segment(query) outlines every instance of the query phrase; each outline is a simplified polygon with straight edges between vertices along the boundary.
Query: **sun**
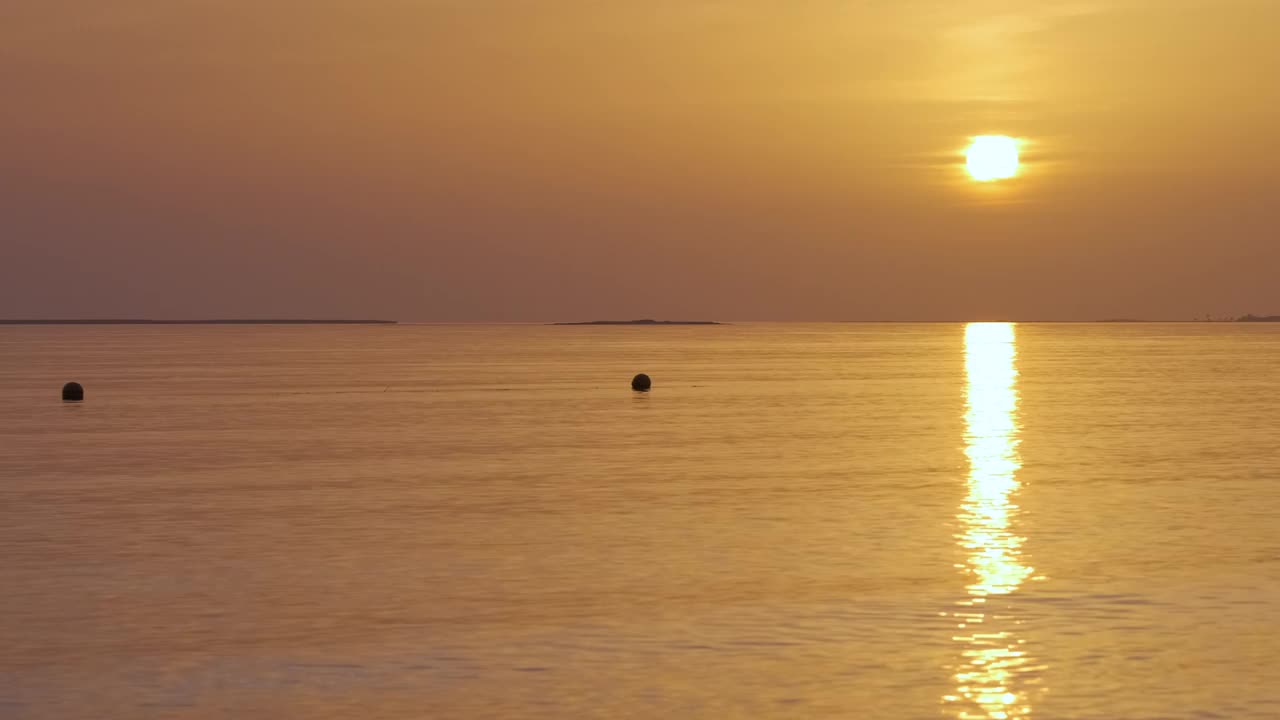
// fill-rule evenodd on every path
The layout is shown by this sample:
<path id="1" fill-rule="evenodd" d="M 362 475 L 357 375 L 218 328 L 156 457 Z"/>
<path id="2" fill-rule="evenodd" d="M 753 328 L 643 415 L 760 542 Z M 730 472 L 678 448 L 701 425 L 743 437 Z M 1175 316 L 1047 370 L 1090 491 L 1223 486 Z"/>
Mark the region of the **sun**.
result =
<path id="1" fill-rule="evenodd" d="M 1019 154 L 1018 143 L 1012 138 L 1005 136 L 980 136 L 975 138 L 966 152 L 967 170 L 973 179 L 980 182 L 988 182 L 1012 178 L 1017 172 L 1019 165 Z"/>

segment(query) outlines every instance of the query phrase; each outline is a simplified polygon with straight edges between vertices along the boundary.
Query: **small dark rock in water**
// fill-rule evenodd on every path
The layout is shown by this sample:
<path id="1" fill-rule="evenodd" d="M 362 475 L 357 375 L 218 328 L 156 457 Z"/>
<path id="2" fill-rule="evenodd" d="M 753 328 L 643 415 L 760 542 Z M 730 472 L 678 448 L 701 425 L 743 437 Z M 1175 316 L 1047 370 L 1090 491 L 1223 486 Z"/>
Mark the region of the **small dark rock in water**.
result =
<path id="1" fill-rule="evenodd" d="M 69 382 L 62 387 L 62 400 L 68 402 L 79 402 L 84 400 L 84 392 L 83 388 L 79 383 L 73 382 Z"/>
<path id="2" fill-rule="evenodd" d="M 646 374 L 641 373 L 634 377 L 631 384 L 632 389 L 639 392 L 646 392 L 650 390 L 651 386 L 651 378 Z"/>

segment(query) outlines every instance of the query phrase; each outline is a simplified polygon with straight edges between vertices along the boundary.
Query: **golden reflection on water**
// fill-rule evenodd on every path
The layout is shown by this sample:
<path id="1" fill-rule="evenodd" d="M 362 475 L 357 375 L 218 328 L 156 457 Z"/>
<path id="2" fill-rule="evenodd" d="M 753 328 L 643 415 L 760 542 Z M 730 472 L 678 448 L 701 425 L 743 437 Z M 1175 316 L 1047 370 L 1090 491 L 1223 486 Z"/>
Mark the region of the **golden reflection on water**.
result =
<path id="1" fill-rule="evenodd" d="M 1017 534 L 1013 521 L 1018 511 L 1013 499 L 1019 486 L 1017 358 L 1016 327 L 1010 323 L 975 323 L 967 325 L 965 337 L 966 379 L 966 454 L 969 460 L 968 494 L 958 513 L 960 531 L 956 537 L 967 557 L 959 566 L 968 578 L 967 595 L 953 614 L 959 631 L 954 639 L 964 647 L 955 670 L 956 693 L 944 699 L 960 706 L 957 717 L 964 719 L 1008 720 L 1027 717 L 1032 713 L 1025 685 L 1020 686 L 1018 675 L 1029 663 L 1023 641 L 1014 634 L 1019 621 L 1001 610 L 996 600 L 1017 590 L 1033 571 L 1021 561 L 1023 538 Z"/>

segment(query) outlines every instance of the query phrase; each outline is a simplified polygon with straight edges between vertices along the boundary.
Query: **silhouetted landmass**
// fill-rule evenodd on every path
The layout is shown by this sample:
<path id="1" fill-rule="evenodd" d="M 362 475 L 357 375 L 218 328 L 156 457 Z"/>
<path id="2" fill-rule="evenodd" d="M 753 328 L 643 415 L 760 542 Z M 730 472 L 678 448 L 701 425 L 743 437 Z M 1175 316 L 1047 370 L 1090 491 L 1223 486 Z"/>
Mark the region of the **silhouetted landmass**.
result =
<path id="1" fill-rule="evenodd" d="M 234 319 L 180 320 L 122 319 L 46 319 L 42 320 L 24 319 L 4 320 L 0 318 L 0 325 L 355 325 L 396 324 L 398 321 L 384 320 L 340 320 L 318 319 Z"/>
<path id="2" fill-rule="evenodd" d="M 1250 314 L 1248 314 L 1237 319 L 1237 322 L 1280 322 L 1280 315 L 1264 316 L 1257 316 Z"/>
<path id="3" fill-rule="evenodd" d="M 630 326 L 637 325 L 644 326 L 661 325 L 665 326 L 670 325 L 719 325 L 724 324 L 713 321 L 680 321 L 645 319 L 638 320 L 602 320 L 582 322 L 566 322 L 552 323 L 552 325 L 563 326 L 606 325 L 615 325 Z"/>

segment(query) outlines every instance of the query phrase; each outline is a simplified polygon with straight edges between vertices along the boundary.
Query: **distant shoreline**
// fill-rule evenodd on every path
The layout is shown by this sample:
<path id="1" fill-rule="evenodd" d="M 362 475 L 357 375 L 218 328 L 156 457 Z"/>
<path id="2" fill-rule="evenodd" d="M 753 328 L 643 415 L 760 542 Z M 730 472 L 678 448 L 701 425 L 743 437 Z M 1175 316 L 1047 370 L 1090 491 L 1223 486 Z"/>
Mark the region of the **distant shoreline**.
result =
<path id="1" fill-rule="evenodd" d="M 725 323 L 710 321 L 681 321 L 643 319 L 639 320 L 603 320 L 580 322 L 562 322 L 550 323 L 554 326 L 663 326 L 686 325 L 721 325 Z"/>
<path id="2" fill-rule="evenodd" d="M 379 325 L 398 324 L 398 321 L 386 320 L 342 320 L 320 319 L 215 319 L 203 320 L 195 319 L 173 320 L 131 319 L 47 319 L 43 320 L 27 319 L 5 320 L 0 318 L 0 325 Z"/>

